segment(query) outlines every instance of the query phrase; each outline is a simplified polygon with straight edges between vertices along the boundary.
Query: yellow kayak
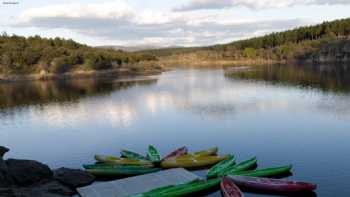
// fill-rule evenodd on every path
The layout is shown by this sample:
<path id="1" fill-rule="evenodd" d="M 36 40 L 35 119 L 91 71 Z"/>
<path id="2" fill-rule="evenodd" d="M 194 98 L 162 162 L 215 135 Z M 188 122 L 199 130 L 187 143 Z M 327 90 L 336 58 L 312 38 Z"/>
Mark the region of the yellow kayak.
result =
<path id="1" fill-rule="evenodd" d="M 218 147 L 212 147 L 214 148 L 209 148 L 209 149 L 196 152 L 192 153 L 196 156 L 206 156 L 217 155 L 218 151 Z"/>
<path id="2" fill-rule="evenodd" d="M 161 162 L 161 167 L 166 168 L 176 168 L 180 167 L 187 168 L 196 168 L 208 166 L 213 165 L 219 162 L 228 158 L 229 158 L 229 155 L 219 156 L 194 156 L 184 155 L 186 156 L 181 156 L 176 158 L 172 158 L 165 160 Z"/>
<path id="3" fill-rule="evenodd" d="M 99 155 L 95 155 L 95 160 L 101 162 L 114 164 L 129 165 L 148 165 L 152 166 L 153 165 L 150 161 L 142 160 L 137 160 L 125 158 L 115 157 L 116 156 Z"/>

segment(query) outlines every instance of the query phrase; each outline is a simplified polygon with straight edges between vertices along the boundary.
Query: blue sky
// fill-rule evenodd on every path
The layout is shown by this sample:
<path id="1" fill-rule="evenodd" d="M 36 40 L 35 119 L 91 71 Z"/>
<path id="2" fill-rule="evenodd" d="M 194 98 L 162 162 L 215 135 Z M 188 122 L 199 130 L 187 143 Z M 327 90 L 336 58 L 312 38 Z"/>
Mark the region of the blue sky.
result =
<path id="1" fill-rule="evenodd" d="M 10 34 L 15 34 L 27 36 L 38 35 L 45 37 L 57 37 L 71 38 L 79 42 L 91 45 L 123 45 L 128 46 L 143 45 L 172 46 L 176 45 L 189 46 L 208 45 L 228 42 L 292 28 L 299 26 L 315 24 L 324 21 L 350 17 L 350 0 L 176 0 L 74 0 L 55 0 L 47 1 L 39 0 L 35 1 L 23 0 L 0 0 L 0 31 L 5 31 Z M 18 2 L 18 4 L 8 4 L 4 2 Z"/>

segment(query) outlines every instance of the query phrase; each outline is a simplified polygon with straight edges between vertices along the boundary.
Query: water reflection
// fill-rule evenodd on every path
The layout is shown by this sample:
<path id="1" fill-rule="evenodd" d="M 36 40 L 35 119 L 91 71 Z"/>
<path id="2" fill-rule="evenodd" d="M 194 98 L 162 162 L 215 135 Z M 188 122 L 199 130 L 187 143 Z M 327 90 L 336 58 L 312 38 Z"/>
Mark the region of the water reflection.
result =
<path id="1" fill-rule="evenodd" d="M 230 78 L 241 79 L 260 80 L 274 83 L 291 85 L 303 87 L 319 88 L 325 91 L 342 92 L 350 92 L 350 66 L 346 65 L 278 65 L 274 65 L 272 66 L 263 66 L 252 68 L 236 70 L 228 69 L 224 76 Z"/>
<path id="2" fill-rule="evenodd" d="M 39 160 L 55 168 L 63 166 L 77 168 L 83 163 L 93 162 L 93 155 L 97 153 L 106 154 L 116 154 L 120 148 L 127 148 L 144 154 L 148 144 L 155 144 L 164 155 L 178 146 L 186 145 L 192 150 L 197 150 L 218 144 L 221 153 L 235 153 L 240 161 L 255 155 L 259 157 L 259 167 L 267 167 L 290 164 L 294 164 L 293 178 L 318 183 L 320 188 L 316 192 L 321 196 L 331 196 L 335 193 L 344 196 L 350 192 L 349 188 L 344 187 L 344 182 L 350 179 L 350 157 L 346 152 L 349 148 L 350 95 L 346 91 L 336 92 L 320 88 L 334 86 L 317 84 L 326 82 L 320 77 L 312 77 L 313 83 L 303 81 L 303 86 L 298 83 L 287 83 L 281 79 L 296 80 L 289 77 L 274 76 L 282 81 L 267 82 L 263 80 L 245 80 L 239 77 L 225 76 L 225 71 L 217 69 L 213 70 L 176 70 L 163 73 L 157 81 L 141 82 L 90 81 L 63 82 L 57 85 L 48 83 L 18 84 L 6 84 L 1 87 L 1 94 L 7 94 L 6 98 L 1 98 L 0 129 L 0 144 L 12 147 L 9 156 Z M 261 195 L 247 193 L 246 197 L 256 197 Z M 220 192 L 209 195 L 215 197 L 220 196 Z M 288 72 L 279 71 L 278 73 L 288 76 Z M 328 77 L 328 82 L 336 79 Z M 345 83 L 346 79 L 339 79 Z M 7 111 L 10 115 L 4 115 Z M 329 73 L 334 71 L 323 71 Z"/>
<path id="3" fill-rule="evenodd" d="M 158 80 L 153 78 L 147 79 L 140 80 L 114 81 L 110 79 L 92 79 L 76 80 L 48 81 L 44 82 L 40 81 L 23 83 L 4 83 L 0 84 L 0 116 L 7 117 L 14 116 L 23 110 L 27 110 L 32 107 L 35 106 L 37 110 L 31 111 L 31 113 L 40 113 L 44 111 L 50 111 L 53 116 L 47 117 L 49 122 L 56 122 L 70 115 L 73 115 L 78 117 L 83 113 L 80 113 L 79 101 L 84 98 L 103 96 L 110 94 L 115 91 L 124 90 L 137 85 L 142 85 L 142 86 L 155 84 Z M 118 110 L 112 110 L 116 108 L 112 106 L 108 107 L 111 117 L 122 114 L 122 116 L 131 116 L 127 105 L 118 106 Z"/>

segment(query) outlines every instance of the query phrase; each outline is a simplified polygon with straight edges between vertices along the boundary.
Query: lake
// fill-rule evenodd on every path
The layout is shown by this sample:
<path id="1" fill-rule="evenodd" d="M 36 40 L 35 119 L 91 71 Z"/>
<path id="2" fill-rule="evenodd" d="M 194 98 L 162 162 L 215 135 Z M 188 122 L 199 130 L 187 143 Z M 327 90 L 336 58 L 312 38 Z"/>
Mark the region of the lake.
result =
<path id="1" fill-rule="evenodd" d="M 348 183 L 350 179 L 350 89 L 350 70 L 346 67 L 323 66 L 319 67 L 278 66 L 274 67 L 231 69 L 182 69 L 165 72 L 156 79 L 136 81 L 116 81 L 111 79 L 62 81 L 2 84 L 0 86 L 0 144 L 12 148 L 7 157 L 24 158 L 38 160 L 56 168 L 61 166 L 79 168 L 84 163 L 93 163 L 94 153 L 118 155 L 121 147 L 144 153 L 149 144 L 155 144 L 163 155 L 180 146 L 186 145 L 193 151 L 207 148 L 218 145 L 221 153 L 234 153 L 240 161 L 257 155 L 259 167 L 266 167 L 293 164 L 293 175 L 287 178 L 317 183 L 319 188 L 313 196 L 346 196 L 350 194 Z M 266 195 L 246 193 L 247 197 L 262 196 Z M 220 192 L 213 191 L 209 196 L 220 196 Z M 204 175 L 203 170 L 197 174 Z"/>

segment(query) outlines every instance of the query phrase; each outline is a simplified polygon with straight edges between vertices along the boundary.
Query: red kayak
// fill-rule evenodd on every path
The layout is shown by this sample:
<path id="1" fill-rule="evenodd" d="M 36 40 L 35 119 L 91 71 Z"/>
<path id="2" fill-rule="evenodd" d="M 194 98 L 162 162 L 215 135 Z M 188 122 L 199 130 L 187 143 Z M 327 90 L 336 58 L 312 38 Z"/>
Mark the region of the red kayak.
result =
<path id="1" fill-rule="evenodd" d="M 188 150 L 187 147 L 184 146 L 184 147 L 179 148 L 176 150 L 172 152 L 163 158 L 163 160 L 169 159 L 169 158 L 181 156 L 187 154 Z"/>
<path id="2" fill-rule="evenodd" d="M 231 180 L 237 185 L 243 187 L 253 189 L 269 191 L 274 192 L 303 192 L 312 191 L 316 189 L 317 185 L 310 183 L 294 181 L 276 179 L 264 178 L 253 177 L 241 176 L 230 176 Z"/>
<path id="3" fill-rule="evenodd" d="M 244 197 L 243 193 L 240 190 L 235 184 L 229 177 L 223 177 L 221 183 L 221 187 L 224 197 Z"/>

